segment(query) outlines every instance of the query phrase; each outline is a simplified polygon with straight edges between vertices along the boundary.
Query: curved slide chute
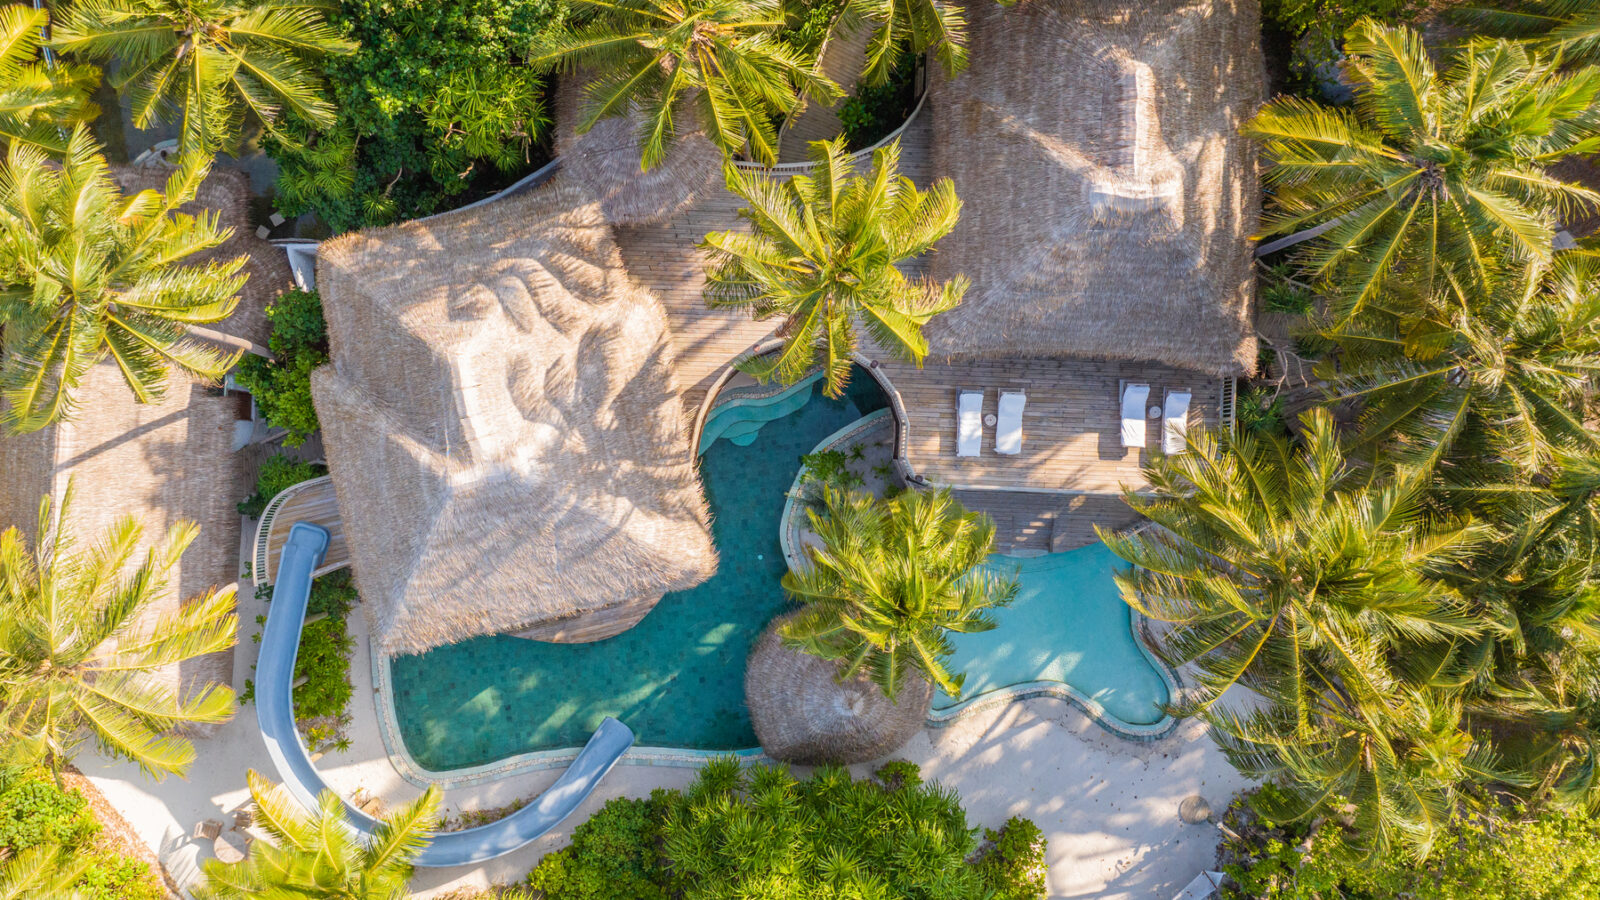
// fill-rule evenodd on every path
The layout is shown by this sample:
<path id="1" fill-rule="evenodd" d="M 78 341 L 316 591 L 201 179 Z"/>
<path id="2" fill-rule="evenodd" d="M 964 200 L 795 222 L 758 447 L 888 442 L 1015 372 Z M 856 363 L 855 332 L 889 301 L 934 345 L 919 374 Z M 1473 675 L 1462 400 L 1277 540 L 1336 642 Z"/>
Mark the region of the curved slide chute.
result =
<path id="1" fill-rule="evenodd" d="M 315 768 L 295 726 L 292 701 L 294 669 L 313 573 L 324 557 L 330 538 L 328 531 L 312 523 L 296 522 L 283 549 L 257 665 L 257 710 L 259 726 L 270 755 L 287 790 L 311 811 L 317 809 L 317 795 L 329 788 Z M 616 719 L 607 717 L 560 778 L 533 803 L 494 823 L 470 829 L 437 834 L 415 860 L 417 866 L 450 867 L 475 864 L 511 852 L 547 833 L 574 812 L 634 742 L 633 731 Z M 369 837 L 379 822 L 344 801 L 345 815 L 356 832 Z"/>

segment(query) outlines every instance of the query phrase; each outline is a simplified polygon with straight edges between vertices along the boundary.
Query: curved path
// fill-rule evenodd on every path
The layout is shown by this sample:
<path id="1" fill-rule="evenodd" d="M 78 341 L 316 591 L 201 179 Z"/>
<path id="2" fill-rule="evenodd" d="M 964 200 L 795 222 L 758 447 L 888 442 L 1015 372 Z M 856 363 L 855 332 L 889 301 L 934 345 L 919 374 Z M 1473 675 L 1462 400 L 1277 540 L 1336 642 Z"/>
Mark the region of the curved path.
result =
<path id="1" fill-rule="evenodd" d="M 259 728 L 281 780 L 292 795 L 307 808 L 315 811 L 319 794 L 330 789 L 315 768 L 295 726 L 292 701 L 294 667 L 314 569 L 320 565 L 330 542 L 329 531 L 311 523 L 295 522 L 283 549 L 267 621 L 263 634 L 257 672 L 257 708 Z M 511 852 L 551 830 L 577 808 L 634 742 L 633 732 L 617 719 L 606 717 L 561 777 L 533 803 L 494 823 L 466 830 L 437 834 L 414 861 L 421 867 L 449 867 L 474 864 Z M 362 837 L 371 837 L 379 822 L 341 799 L 348 822 Z"/>

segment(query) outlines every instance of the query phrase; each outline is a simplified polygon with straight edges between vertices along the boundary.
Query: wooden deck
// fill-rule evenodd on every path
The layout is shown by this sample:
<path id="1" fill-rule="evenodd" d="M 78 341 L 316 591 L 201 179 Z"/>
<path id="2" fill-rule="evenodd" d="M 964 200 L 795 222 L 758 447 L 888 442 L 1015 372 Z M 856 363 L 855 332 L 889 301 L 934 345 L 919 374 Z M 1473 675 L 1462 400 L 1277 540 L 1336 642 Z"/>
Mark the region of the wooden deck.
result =
<path id="1" fill-rule="evenodd" d="M 257 532 L 253 578 L 256 585 L 270 583 L 277 570 L 284 546 L 294 522 L 304 521 L 319 525 L 331 533 L 331 541 L 323 563 L 313 574 L 320 575 L 349 565 L 349 556 L 342 528 L 342 521 L 331 477 L 325 476 L 292 487 L 270 503 Z"/>
<path id="2" fill-rule="evenodd" d="M 1122 380 L 1150 384 L 1150 404 L 1161 405 L 1167 389 L 1191 391 L 1190 427 L 1219 425 L 1222 383 L 1217 378 L 1149 363 L 1083 359 L 1041 360 L 1009 359 L 951 363 L 928 362 L 924 369 L 891 360 L 880 365 L 900 394 L 906 411 L 906 457 L 914 472 L 935 484 L 982 490 L 1117 493 L 1125 486 L 1140 487 L 1145 483 L 1141 471 L 1160 439 L 1160 421 L 1147 421 L 1147 444 L 1142 450 L 1125 449 L 1120 444 L 1119 387 Z M 983 390 L 985 416 L 995 413 L 1001 390 L 1026 391 L 1022 453 L 1004 457 L 993 452 L 994 429 L 985 424 L 979 457 L 955 457 L 955 404 L 958 390 Z"/>
<path id="3" fill-rule="evenodd" d="M 968 509 L 985 513 L 995 522 L 997 549 L 1003 553 L 1018 551 L 1061 552 L 1085 546 L 1099 540 L 1094 529 L 1096 525 L 1116 532 L 1137 524 L 1139 517 L 1118 497 L 1102 494 L 1059 494 L 989 490 L 957 491 L 953 494 Z"/>

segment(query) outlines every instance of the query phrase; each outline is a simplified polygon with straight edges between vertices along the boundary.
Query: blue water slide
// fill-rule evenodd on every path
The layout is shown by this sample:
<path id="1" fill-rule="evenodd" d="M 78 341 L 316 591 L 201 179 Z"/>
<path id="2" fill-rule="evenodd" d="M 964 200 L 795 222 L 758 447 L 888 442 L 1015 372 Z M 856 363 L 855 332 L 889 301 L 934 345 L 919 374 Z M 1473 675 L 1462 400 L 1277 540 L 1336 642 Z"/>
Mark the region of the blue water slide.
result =
<path id="1" fill-rule="evenodd" d="M 268 617 L 261 642 L 256 682 L 258 723 L 268 751 L 287 790 L 308 809 L 316 810 L 318 794 L 329 789 L 315 768 L 295 726 L 292 701 L 294 668 L 314 570 L 321 563 L 331 538 L 327 530 L 311 523 L 295 522 L 281 556 Z M 437 834 L 415 860 L 417 866 L 450 867 L 475 864 L 511 852 L 547 833 L 575 811 L 634 742 L 633 732 L 616 718 L 606 717 L 561 777 L 533 803 L 494 823 L 470 829 Z M 345 816 L 355 831 L 369 839 L 379 822 L 345 801 Z"/>

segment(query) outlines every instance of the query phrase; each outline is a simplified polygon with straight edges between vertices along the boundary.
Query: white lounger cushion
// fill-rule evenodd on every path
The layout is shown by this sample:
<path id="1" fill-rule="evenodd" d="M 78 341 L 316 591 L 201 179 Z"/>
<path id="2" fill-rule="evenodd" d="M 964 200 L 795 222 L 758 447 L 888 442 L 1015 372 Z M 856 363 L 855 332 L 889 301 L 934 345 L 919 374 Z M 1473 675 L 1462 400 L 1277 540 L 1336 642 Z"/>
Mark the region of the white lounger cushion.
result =
<path id="1" fill-rule="evenodd" d="M 1121 444 L 1127 448 L 1143 448 L 1146 443 L 1146 429 L 1145 418 L 1150 389 L 1148 384 L 1125 384 L 1121 400 Z"/>
<path id="2" fill-rule="evenodd" d="M 958 394 L 957 415 L 957 457 L 977 457 L 980 452 L 982 432 L 982 423 L 981 410 L 983 398 L 982 391 L 962 391 Z"/>
<path id="3" fill-rule="evenodd" d="M 1185 452 L 1188 421 L 1188 413 L 1191 400 L 1191 393 L 1187 391 L 1168 391 L 1163 408 L 1163 451 L 1170 456 Z"/>
<path id="4" fill-rule="evenodd" d="M 1022 445 L 1022 416 L 1027 394 L 1020 392 L 1002 392 L 999 396 L 997 421 L 994 448 L 996 453 L 1004 455 L 1019 455 Z"/>

